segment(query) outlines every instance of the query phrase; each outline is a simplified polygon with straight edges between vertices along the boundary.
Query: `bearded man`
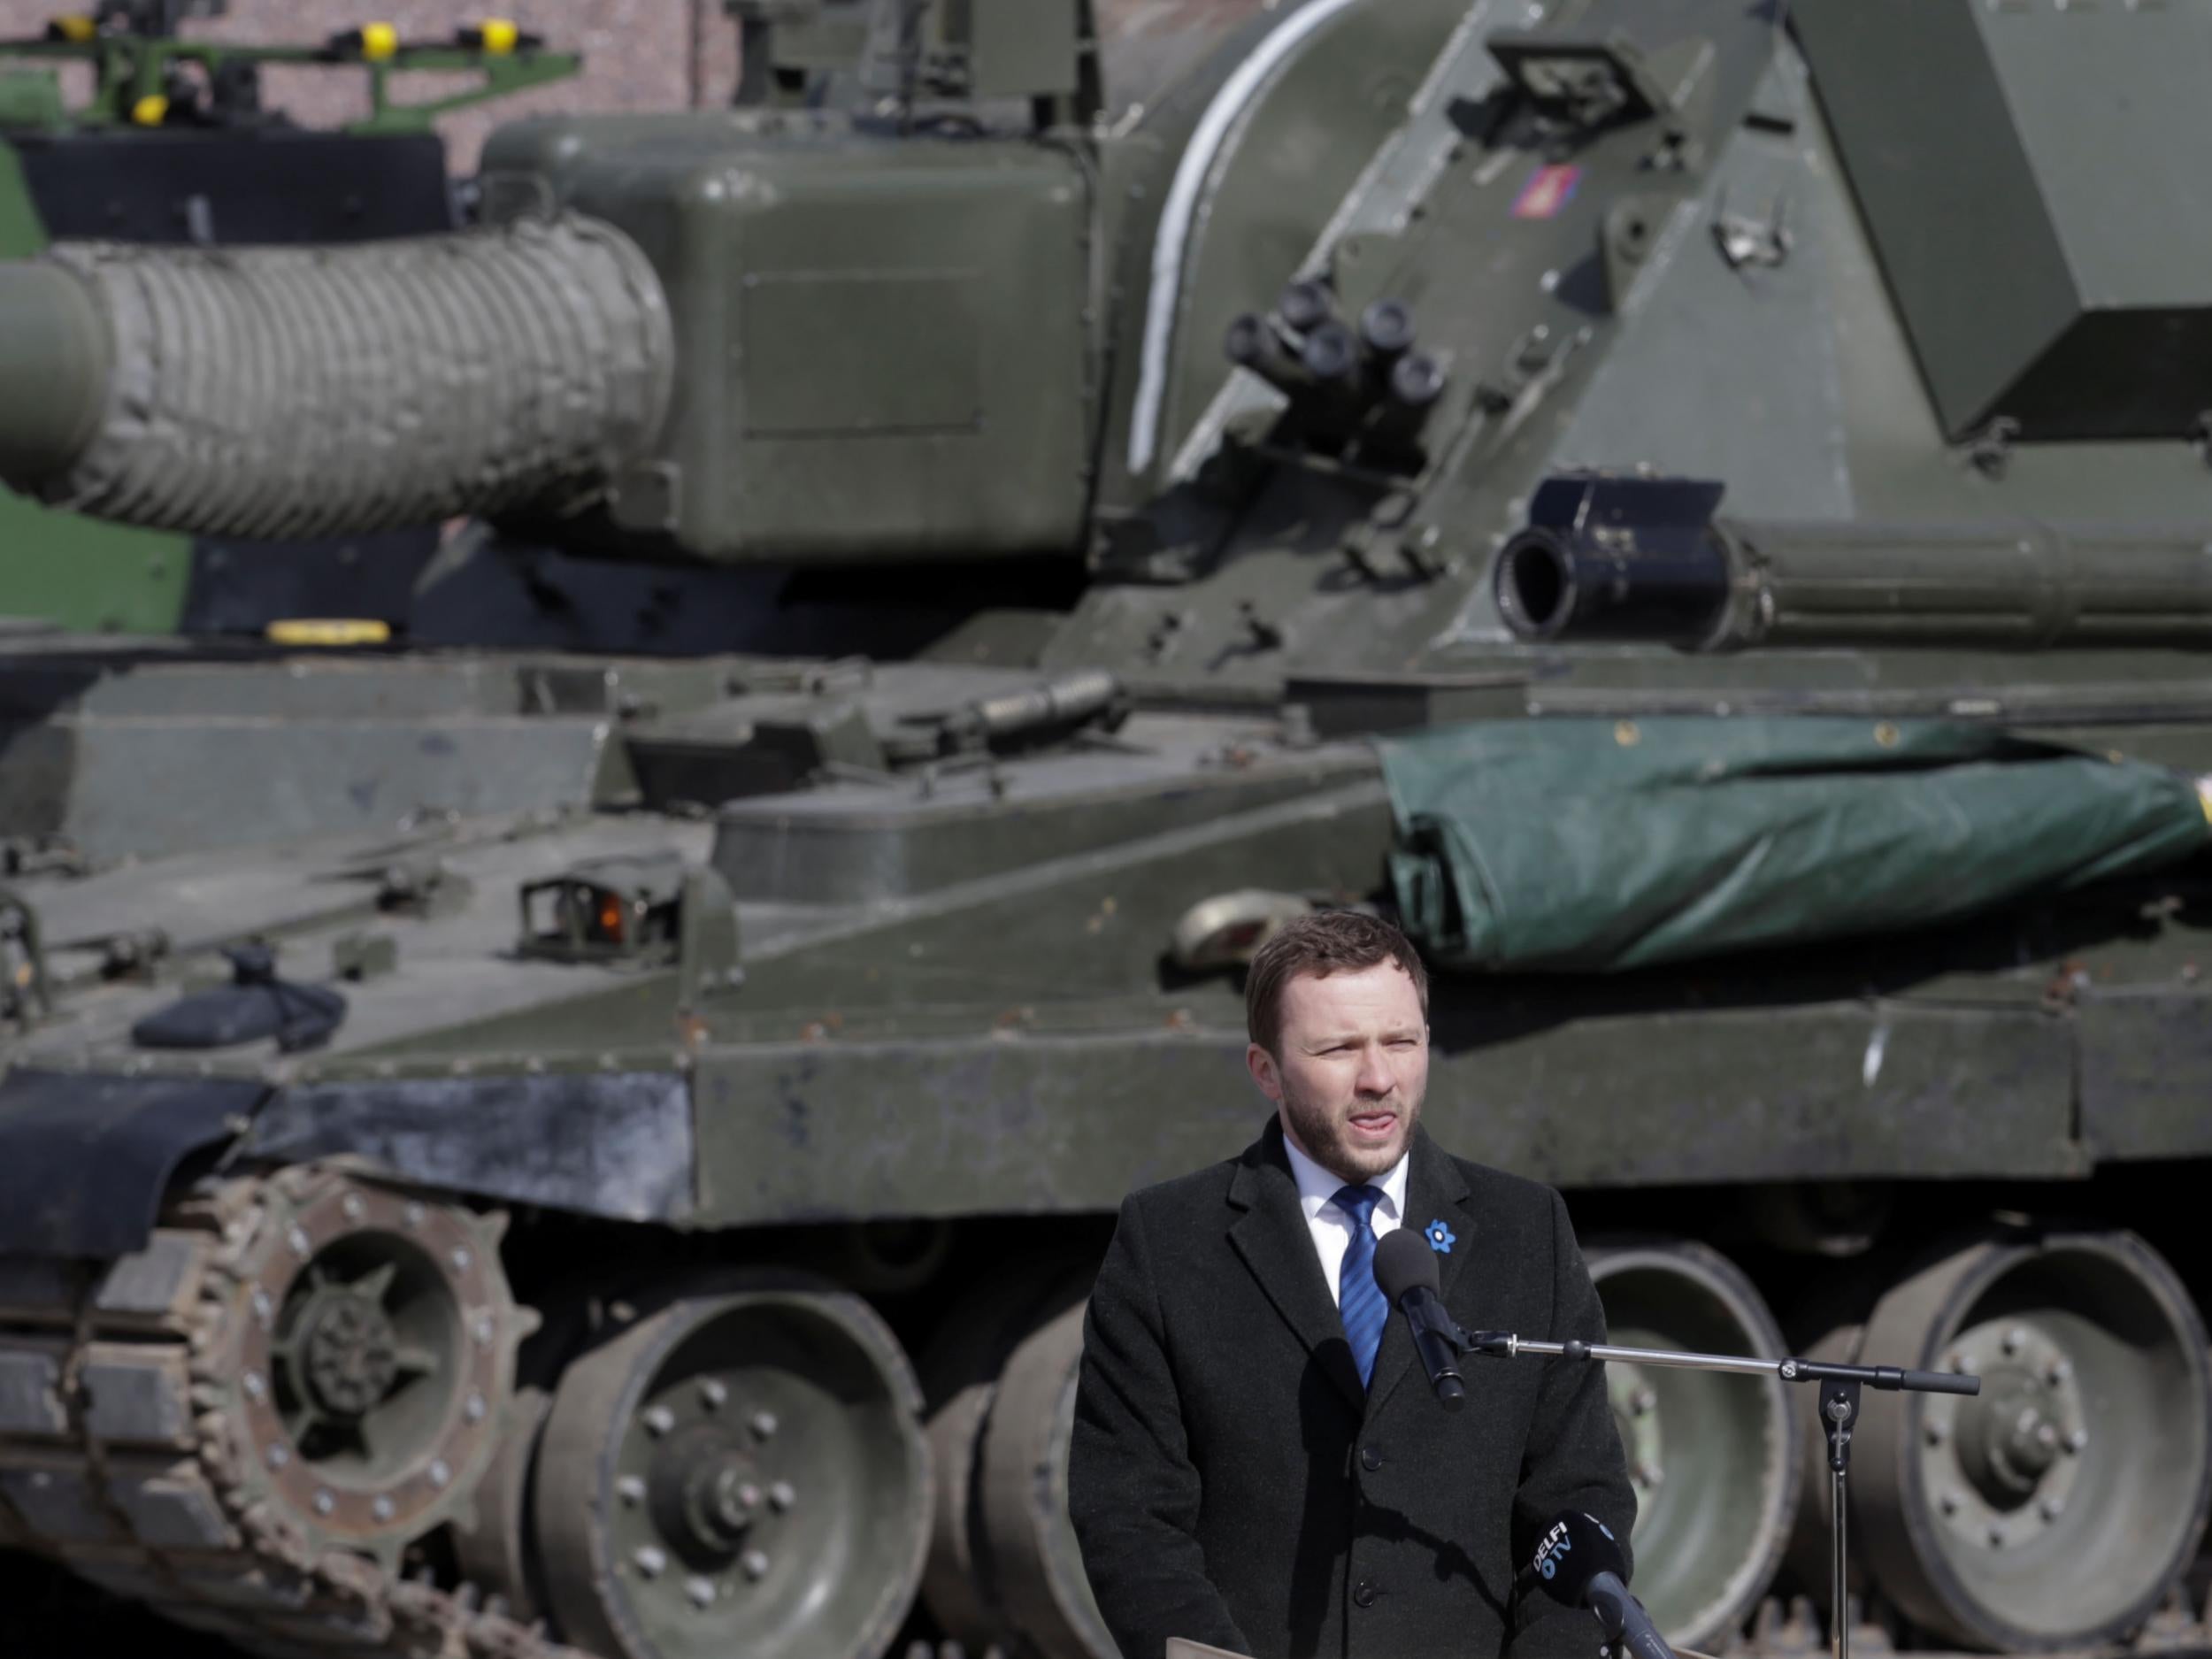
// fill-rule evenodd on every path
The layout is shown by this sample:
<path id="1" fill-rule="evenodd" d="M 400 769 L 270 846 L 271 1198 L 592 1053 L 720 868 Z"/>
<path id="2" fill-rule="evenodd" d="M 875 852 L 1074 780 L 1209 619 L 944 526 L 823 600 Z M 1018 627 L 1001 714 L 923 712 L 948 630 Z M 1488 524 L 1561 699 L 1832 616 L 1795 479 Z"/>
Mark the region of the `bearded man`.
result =
<path id="1" fill-rule="evenodd" d="M 1520 1659 L 1593 1659 L 1601 1638 L 1594 1621 L 1515 1586 L 1544 1527 L 1563 1509 L 1588 1512 L 1626 1541 L 1636 1509 L 1599 1364 L 1478 1359 L 1463 1366 L 1465 1408 L 1447 1414 L 1371 1276 L 1377 1238 L 1399 1226 L 1420 1228 L 1437 1254 L 1443 1298 L 1462 1327 L 1602 1342 L 1603 1315 L 1560 1196 L 1548 1187 L 1446 1155 L 1419 1126 L 1428 1071 L 1427 976 L 1410 942 L 1386 921 L 1339 910 L 1294 921 L 1258 952 L 1248 978 L 1248 1072 L 1276 1111 L 1258 1140 L 1236 1159 L 1130 1195 L 1090 1300 L 1071 1441 L 1070 1509 L 1091 1587 L 1124 1659 L 1158 1659 L 1177 1636 L 1261 1659 L 1441 1659 L 1510 1654 Z"/>

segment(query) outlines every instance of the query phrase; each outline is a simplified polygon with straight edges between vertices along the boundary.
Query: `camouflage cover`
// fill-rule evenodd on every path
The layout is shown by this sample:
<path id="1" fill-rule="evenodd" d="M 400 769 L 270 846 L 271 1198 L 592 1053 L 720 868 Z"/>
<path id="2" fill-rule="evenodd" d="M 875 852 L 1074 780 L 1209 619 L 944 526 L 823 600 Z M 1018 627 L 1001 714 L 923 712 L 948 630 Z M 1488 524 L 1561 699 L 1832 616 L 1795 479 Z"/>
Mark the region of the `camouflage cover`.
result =
<path id="1" fill-rule="evenodd" d="M 2201 853 L 2212 831 L 2204 785 L 2173 769 L 1955 722 L 1677 717 L 1635 721 L 1583 719 L 1474 723 L 1379 742 L 1396 823 L 1392 881 L 1410 933 L 1437 960 L 1460 968 L 1611 972 L 1747 949 L 1902 930 L 1958 919 L 2000 905 L 2170 867 Z"/>

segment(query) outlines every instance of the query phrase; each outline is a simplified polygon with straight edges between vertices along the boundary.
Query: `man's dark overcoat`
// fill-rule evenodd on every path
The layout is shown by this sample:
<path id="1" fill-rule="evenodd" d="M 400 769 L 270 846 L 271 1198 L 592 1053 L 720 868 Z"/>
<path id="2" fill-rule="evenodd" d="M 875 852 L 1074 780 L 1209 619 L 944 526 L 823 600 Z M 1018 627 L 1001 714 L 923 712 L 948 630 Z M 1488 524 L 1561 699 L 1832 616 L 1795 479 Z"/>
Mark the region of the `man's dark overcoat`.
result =
<path id="1" fill-rule="evenodd" d="M 1401 1316 L 1394 1312 L 1363 1391 L 1317 1255 L 1276 1121 L 1240 1157 L 1129 1196 L 1089 1303 L 1071 1455 L 1071 1512 L 1090 1584 L 1125 1659 L 1161 1659 L 1164 1640 L 1178 1635 L 1264 1659 L 1594 1659 L 1601 1639 L 1594 1621 L 1514 1587 L 1544 1524 L 1563 1509 L 1590 1512 L 1626 1542 L 1636 1509 L 1601 1365 L 1526 1358 L 1464 1361 L 1465 1409 L 1448 1414 L 1433 1397 Z M 1438 1261 L 1444 1299 L 1460 1325 L 1540 1338 L 1603 1340 L 1602 1312 L 1560 1197 L 1551 1188 L 1448 1156 L 1416 1128 L 1402 1225 L 1425 1231 L 1440 1220 L 1453 1239 Z"/>

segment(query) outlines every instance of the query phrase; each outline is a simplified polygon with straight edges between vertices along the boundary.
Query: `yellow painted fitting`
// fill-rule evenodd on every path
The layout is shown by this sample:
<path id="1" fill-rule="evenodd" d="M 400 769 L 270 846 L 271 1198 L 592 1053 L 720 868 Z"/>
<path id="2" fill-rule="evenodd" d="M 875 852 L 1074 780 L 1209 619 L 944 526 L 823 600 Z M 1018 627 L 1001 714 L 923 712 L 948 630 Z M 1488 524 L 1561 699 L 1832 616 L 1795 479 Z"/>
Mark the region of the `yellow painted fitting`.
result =
<path id="1" fill-rule="evenodd" d="M 372 61 L 381 61 L 392 58 L 398 49 L 399 40 L 396 27 L 388 23 L 376 22 L 365 25 L 361 31 L 363 57 Z"/>
<path id="2" fill-rule="evenodd" d="M 483 20 L 480 27 L 481 49 L 490 55 L 504 55 L 511 52 L 515 48 L 518 35 L 518 27 L 512 20 L 491 17 Z"/>
<path id="3" fill-rule="evenodd" d="M 52 32 L 61 39 L 76 43 L 84 43 L 92 41 L 96 35 L 96 23 L 92 17 L 81 14 L 68 14 L 52 19 Z"/>
<path id="4" fill-rule="evenodd" d="M 169 105 L 165 96 L 157 94 L 142 96 L 132 106 L 131 118 L 134 123 L 146 127 L 156 127 L 160 125 L 165 117 Z"/>
<path id="5" fill-rule="evenodd" d="M 272 642 L 286 645 L 317 646 L 342 646 L 387 643 L 390 637 L 390 626 L 382 620 L 367 618 L 288 618 L 269 622 L 265 634 Z"/>

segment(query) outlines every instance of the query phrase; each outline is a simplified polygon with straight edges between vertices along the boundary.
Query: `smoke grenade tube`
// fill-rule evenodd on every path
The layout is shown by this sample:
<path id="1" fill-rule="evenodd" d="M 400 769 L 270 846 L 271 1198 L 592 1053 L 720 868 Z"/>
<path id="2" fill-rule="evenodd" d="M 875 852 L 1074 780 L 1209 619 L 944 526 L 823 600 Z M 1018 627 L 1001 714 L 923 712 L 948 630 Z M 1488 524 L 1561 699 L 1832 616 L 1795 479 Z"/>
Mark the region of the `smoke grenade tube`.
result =
<path id="1" fill-rule="evenodd" d="M 483 230 L 330 247 L 180 248 L 66 242 L 0 275 L 0 480 L 48 502 L 117 522 L 201 534 L 291 539 L 354 534 L 582 500 L 657 437 L 671 398 L 675 350 L 666 297 L 646 257 L 619 229 L 578 215 Z"/>

